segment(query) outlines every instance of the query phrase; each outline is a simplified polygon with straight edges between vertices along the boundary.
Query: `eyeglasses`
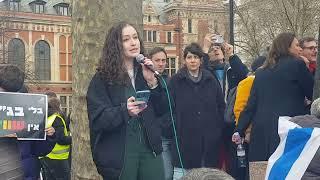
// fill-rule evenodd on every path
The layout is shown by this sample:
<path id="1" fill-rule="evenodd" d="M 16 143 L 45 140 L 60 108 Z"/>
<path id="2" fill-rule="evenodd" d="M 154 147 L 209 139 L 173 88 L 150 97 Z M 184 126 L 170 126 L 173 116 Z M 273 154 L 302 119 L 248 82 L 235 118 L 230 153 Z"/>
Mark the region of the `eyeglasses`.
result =
<path id="1" fill-rule="evenodd" d="M 220 46 L 218 45 L 212 45 L 210 49 L 212 52 L 212 50 L 216 50 L 221 49 L 221 44 Z"/>
<path id="2" fill-rule="evenodd" d="M 308 47 L 303 47 L 303 49 L 316 50 L 318 49 L 318 46 L 312 46 Z"/>

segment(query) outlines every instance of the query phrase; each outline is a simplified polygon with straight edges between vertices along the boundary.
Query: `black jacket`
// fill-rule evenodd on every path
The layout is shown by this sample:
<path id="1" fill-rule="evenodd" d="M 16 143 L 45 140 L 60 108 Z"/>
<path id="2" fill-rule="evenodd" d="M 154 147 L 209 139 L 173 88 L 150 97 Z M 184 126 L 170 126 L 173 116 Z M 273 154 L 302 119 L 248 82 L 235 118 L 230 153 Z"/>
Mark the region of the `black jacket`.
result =
<path id="1" fill-rule="evenodd" d="M 123 85 L 112 84 L 105 81 L 100 73 L 96 73 L 90 83 L 87 94 L 87 102 L 89 122 L 91 147 L 94 161 L 97 167 L 98 172 L 107 179 L 118 179 L 124 163 L 126 136 L 126 129 L 129 116 L 126 105 L 127 99 L 130 97 L 126 97 L 125 92 L 126 87 Z M 152 151 L 158 155 L 162 152 L 161 139 L 161 127 L 157 117 L 159 117 L 167 111 L 167 101 L 163 98 L 165 97 L 163 89 L 159 83 L 157 88 L 151 90 L 151 93 L 147 108 L 141 113 L 142 124 L 146 137 L 148 145 Z M 149 89 L 143 76 L 141 66 L 138 66 L 137 73 L 135 81 L 136 91 L 141 90 Z"/>
<path id="2" fill-rule="evenodd" d="M 170 79 L 170 91 L 174 105 L 175 122 L 177 133 L 178 141 L 184 167 L 188 169 L 201 167 L 202 157 L 206 160 L 205 164 L 209 167 L 213 167 L 216 163 L 218 157 L 219 141 L 222 135 L 223 121 L 223 116 L 225 105 L 221 89 L 218 82 L 209 71 L 203 69 L 201 81 L 197 82 L 192 81 L 189 76 L 186 68 L 184 67 L 175 75 Z M 173 144 L 172 148 L 173 160 L 174 167 L 181 167 L 180 165 L 175 142 Z"/>
<path id="3" fill-rule="evenodd" d="M 65 136 L 64 129 L 64 125 L 61 118 L 60 117 L 56 117 L 52 125 L 53 128 L 54 126 L 55 131 L 54 135 L 50 139 L 58 144 L 63 145 L 71 145 L 72 143 L 72 137 L 68 135 L 69 136 Z M 53 113 L 48 112 L 48 116 L 51 116 Z M 65 120 L 66 118 L 61 114 L 63 113 L 59 113 L 64 119 Z M 65 122 L 66 124 L 66 121 Z"/>
<path id="4" fill-rule="evenodd" d="M 278 145 L 280 140 L 278 134 L 278 120 L 279 116 L 294 116 L 306 114 L 305 103 L 304 105 L 305 97 L 312 100 L 313 86 L 313 77 L 302 60 L 289 56 L 287 57 L 281 57 L 275 67 L 258 70 L 256 73 L 255 78 L 247 105 L 243 112 L 240 114 L 239 123 L 236 131 L 243 135 L 251 120 L 252 122 L 252 128 L 250 140 L 249 155 L 249 161 L 267 161 Z"/>
<path id="5" fill-rule="evenodd" d="M 160 117 L 159 118 L 160 123 L 161 121 L 162 129 L 162 137 L 169 139 L 173 138 L 172 137 L 171 130 L 170 125 L 171 127 L 171 122 L 172 122 L 170 113 L 169 108 L 168 111 L 168 112 L 164 114 Z M 167 86 L 167 87 L 169 91 L 169 83 L 170 77 L 166 74 L 162 74 L 161 77 L 163 77 L 159 80 L 161 83 L 161 85 L 164 91 L 166 91 L 165 87 Z M 167 93 L 165 93 L 165 97 L 167 98 Z M 164 80 L 166 84 L 165 85 L 163 81 Z M 166 107 L 168 108 L 170 107 Z"/>

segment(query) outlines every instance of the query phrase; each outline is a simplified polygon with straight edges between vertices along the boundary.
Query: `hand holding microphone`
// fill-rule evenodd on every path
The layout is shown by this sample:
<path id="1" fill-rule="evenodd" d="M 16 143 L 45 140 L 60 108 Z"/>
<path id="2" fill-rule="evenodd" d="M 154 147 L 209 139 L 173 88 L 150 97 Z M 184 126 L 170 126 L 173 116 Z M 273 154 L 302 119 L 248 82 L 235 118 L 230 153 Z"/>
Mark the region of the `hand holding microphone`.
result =
<path id="1" fill-rule="evenodd" d="M 156 71 L 155 71 L 153 67 L 153 63 L 150 59 L 146 58 L 141 54 L 140 54 L 136 57 L 136 61 L 142 65 L 143 71 L 143 75 L 148 84 L 148 85 L 152 90 L 158 83 L 158 81 L 156 77 L 154 76 L 160 76 L 160 74 Z"/>
<path id="2" fill-rule="evenodd" d="M 156 75 L 160 75 L 160 73 L 154 70 L 153 62 L 149 59 L 145 57 L 143 56 L 145 55 L 140 54 L 136 57 L 136 61 L 141 64 L 142 64 L 148 69 L 154 73 Z"/>

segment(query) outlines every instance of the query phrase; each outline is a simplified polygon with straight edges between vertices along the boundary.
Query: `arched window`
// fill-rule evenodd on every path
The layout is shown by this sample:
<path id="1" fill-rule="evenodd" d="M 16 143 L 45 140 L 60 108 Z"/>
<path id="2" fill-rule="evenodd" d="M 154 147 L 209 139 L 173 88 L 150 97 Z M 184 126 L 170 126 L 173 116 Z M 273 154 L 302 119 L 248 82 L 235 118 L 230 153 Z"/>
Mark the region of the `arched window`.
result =
<path id="1" fill-rule="evenodd" d="M 21 70 L 25 71 L 25 46 L 22 40 L 15 38 L 11 40 L 10 39 L 8 46 L 8 63 L 10 64 L 14 64 L 20 67 L 21 69 Z"/>
<path id="2" fill-rule="evenodd" d="M 36 78 L 40 80 L 50 80 L 51 78 L 51 68 L 50 51 L 50 47 L 48 43 L 45 41 L 41 40 L 37 42 L 35 46 L 35 70 Z"/>

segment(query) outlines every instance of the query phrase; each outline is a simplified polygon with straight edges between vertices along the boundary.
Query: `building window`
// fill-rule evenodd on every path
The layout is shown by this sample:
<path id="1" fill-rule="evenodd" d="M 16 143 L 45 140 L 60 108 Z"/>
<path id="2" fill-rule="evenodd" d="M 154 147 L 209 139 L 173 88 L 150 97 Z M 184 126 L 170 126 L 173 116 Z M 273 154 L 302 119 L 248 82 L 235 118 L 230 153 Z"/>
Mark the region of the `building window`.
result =
<path id="1" fill-rule="evenodd" d="M 35 46 L 35 74 L 37 79 L 40 80 L 50 80 L 51 78 L 51 68 L 50 51 L 50 47 L 48 43 L 45 41 L 41 40 L 37 42 Z"/>
<path id="2" fill-rule="evenodd" d="M 70 14 L 69 9 L 69 4 L 65 3 L 60 3 L 54 6 L 54 7 L 56 10 L 58 15 L 67 16 L 71 15 Z"/>
<path id="3" fill-rule="evenodd" d="M 15 39 L 10 40 L 9 44 L 8 45 L 8 63 L 10 64 L 14 64 L 18 66 L 22 69 L 21 70 L 25 71 L 25 46 L 22 40 L 14 38 Z"/>
<path id="4" fill-rule="evenodd" d="M 60 70 L 59 68 L 60 74 L 60 81 L 72 81 L 72 39 L 70 35 L 67 39 L 67 37 L 63 35 L 62 34 L 59 38 L 59 58 Z"/>
<path id="5" fill-rule="evenodd" d="M 59 15 L 68 16 L 68 9 L 70 8 L 66 7 L 59 6 L 58 9 L 58 13 Z"/>
<path id="6" fill-rule="evenodd" d="M 153 31 L 153 38 L 152 36 L 153 42 L 157 42 L 157 35 L 156 31 Z"/>
<path id="7" fill-rule="evenodd" d="M 147 31 L 145 29 L 143 32 L 143 40 L 146 41 L 147 41 Z"/>
<path id="8" fill-rule="evenodd" d="M 30 4 L 34 13 L 40 13 L 38 14 L 43 13 L 45 12 L 45 7 L 44 7 L 46 3 L 45 1 L 41 0 L 35 0 L 30 3 Z"/>
<path id="9" fill-rule="evenodd" d="M 175 74 L 177 70 L 177 66 L 176 59 L 175 57 L 170 57 L 172 58 L 167 58 L 167 66 L 165 70 L 165 74 L 166 73 L 170 76 L 171 76 Z"/>
<path id="10" fill-rule="evenodd" d="M 147 42 L 151 42 L 152 38 L 152 31 L 148 31 L 147 35 L 148 34 L 147 40 L 149 41 Z"/>
<path id="11" fill-rule="evenodd" d="M 157 42 L 157 31 L 149 31 L 145 30 L 144 33 L 144 40 L 148 42 Z"/>
<path id="12" fill-rule="evenodd" d="M 172 33 L 171 32 L 167 32 L 167 43 L 172 43 Z"/>
<path id="13" fill-rule="evenodd" d="M 65 116 L 68 116 L 70 113 L 72 109 L 72 96 L 70 95 L 59 95 L 61 107 L 61 109 Z"/>
<path id="14" fill-rule="evenodd" d="M 149 14 L 148 18 L 148 22 L 151 22 L 151 16 Z"/>
<path id="15" fill-rule="evenodd" d="M 192 19 L 188 19 L 188 33 L 192 33 Z"/>
<path id="16" fill-rule="evenodd" d="M 19 11 L 20 9 L 20 0 L 9 0 L 9 10 L 14 11 Z"/>
<path id="17" fill-rule="evenodd" d="M 34 13 L 44 13 L 44 5 L 40 4 L 35 4 L 34 7 Z"/>

